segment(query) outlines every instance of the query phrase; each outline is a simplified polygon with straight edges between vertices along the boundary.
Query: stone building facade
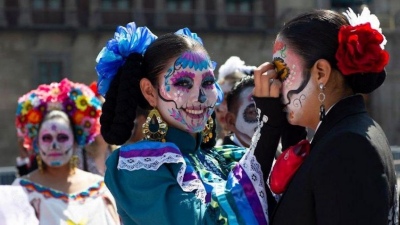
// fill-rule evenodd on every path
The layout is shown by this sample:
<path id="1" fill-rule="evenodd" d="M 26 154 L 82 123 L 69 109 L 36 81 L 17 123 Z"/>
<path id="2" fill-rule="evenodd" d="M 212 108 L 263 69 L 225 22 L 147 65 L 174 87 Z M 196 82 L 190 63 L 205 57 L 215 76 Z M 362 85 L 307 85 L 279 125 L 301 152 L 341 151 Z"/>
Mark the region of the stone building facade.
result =
<path id="1" fill-rule="evenodd" d="M 18 153 L 14 123 L 15 113 L 18 97 L 40 84 L 59 80 L 65 77 L 78 82 L 89 83 L 97 79 L 95 69 L 95 59 L 98 53 L 112 35 L 117 25 L 123 25 L 134 20 L 138 26 L 147 26 L 157 35 L 173 31 L 187 26 L 201 37 L 213 60 L 220 65 L 231 55 L 238 55 L 249 65 L 258 65 L 271 59 L 272 45 L 277 30 L 284 21 L 298 13 L 310 9 L 336 7 L 338 2 L 347 2 L 352 6 L 357 6 L 356 0 L 287 0 L 283 1 L 279 0 L 81 0 L 77 1 L 67 0 L 0 0 L 0 153 L 0 166 L 13 166 Z M 399 21 L 395 18 L 400 9 L 397 0 L 386 0 L 375 6 L 373 2 L 368 1 L 371 10 L 384 18 L 384 32 L 388 40 L 387 48 L 391 55 L 391 62 L 387 69 L 389 75 L 386 84 L 387 88 L 369 96 L 371 113 L 388 133 L 391 143 L 400 145 L 400 102 L 397 96 L 400 96 L 396 88 L 399 84 L 400 66 L 400 51 Z M 391 121 L 385 118 L 391 117 Z"/>

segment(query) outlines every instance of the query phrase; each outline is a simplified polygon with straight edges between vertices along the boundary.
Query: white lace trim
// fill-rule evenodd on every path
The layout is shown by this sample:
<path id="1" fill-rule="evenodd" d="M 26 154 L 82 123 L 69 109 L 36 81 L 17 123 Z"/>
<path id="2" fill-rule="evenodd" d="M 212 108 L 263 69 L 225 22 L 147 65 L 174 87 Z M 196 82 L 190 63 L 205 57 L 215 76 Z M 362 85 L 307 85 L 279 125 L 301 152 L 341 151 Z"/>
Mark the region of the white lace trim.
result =
<path id="1" fill-rule="evenodd" d="M 160 166 L 164 164 L 175 163 L 182 163 L 182 164 L 176 178 L 178 183 L 184 192 L 191 192 L 196 190 L 195 194 L 197 198 L 204 202 L 205 202 L 206 193 L 204 185 L 200 179 L 195 179 L 184 181 L 183 180 L 187 166 L 185 161 L 182 155 L 176 153 L 166 152 L 162 156 L 152 157 L 148 156 L 144 157 L 137 157 L 125 158 L 120 156 L 117 168 L 124 170 L 133 171 L 143 169 L 156 171 Z"/>
<path id="2" fill-rule="evenodd" d="M 252 139 L 252 142 L 248 150 L 239 162 L 239 163 L 243 168 L 247 175 L 250 179 L 255 189 L 258 194 L 258 198 L 262 206 L 267 223 L 269 223 L 268 217 L 268 213 L 267 196 L 265 190 L 265 185 L 263 181 L 263 175 L 260 164 L 259 164 L 254 155 L 255 148 L 260 137 L 261 136 L 260 131 L 264 124 L 268 121 L 268 117 L 264 114 L 261 121 L 260 118 L 261 110 L 257 108 L 258 127 Z"/>
<path id="3" fill-rule="evenodd" d="M 257 115 L 258 125 L 257 129 L 254 134 L 252 138 L 252 140 L 251 144 L 249 148 L 249 150 L 254 156 L 254 152 L 258 142 L 261 135 L 261 129 L 266 122 L 267 124 L 268 118 L 266 115 L 263 115 L 262 120 L 260 120 L 261 115 L 261 111 L 258 107 L 257 109 Z"/>

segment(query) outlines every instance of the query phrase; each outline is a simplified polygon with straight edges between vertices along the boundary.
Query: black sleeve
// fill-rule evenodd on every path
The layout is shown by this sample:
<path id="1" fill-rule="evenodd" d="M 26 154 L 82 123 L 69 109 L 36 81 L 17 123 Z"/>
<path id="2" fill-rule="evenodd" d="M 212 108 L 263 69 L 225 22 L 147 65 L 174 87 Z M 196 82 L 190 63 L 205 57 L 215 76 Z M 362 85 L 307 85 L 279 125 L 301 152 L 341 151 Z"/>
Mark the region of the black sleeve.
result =
<path id="1" fill-rule="evenodd" d="M 337 135 L 329 141 L 318 147 L 318 150 L 323 150 L 325 154 L 316 160 L 315 168 L 312 168 L 313 174 L 312 179 L 314 191 L 314 197 L 316 213 L 318 224 L 330 225 L 351 224 L 387 224 L 390 198 L 388 177 L 384 170 L 384 166 L 378 155 L 378 150 L 364 136 L 353 134 L 346 134 L 344 135 Z"/>
<path id="2" fill-rule="evenodd" d="M 19 177 L 26 175 L 29 173 L 28 165 L 26 164 L 20 166 L 16 166 L 18 175 L 19 175 Z"/>
<path id="3" fill-rule="evenodd" d="M 253 96 L 260 117 L 259 126 L 262 126 L 260 132 L 260 136 L 256 145 L 254 153 L 257 160 L 260 164 L 263 175 L 264 181 L 267 182 L 271 169 L 272 165 L 279 142 L 282 130 L 285 120 L 285 115 L 282 110 L 282 104 L 278 98 L 259 98 Z M 267 197 L 268 209 L 268 213 L 270 217 L 272 215 L 277 203 L 272 193 L 269 188 L 267 183 L 265 183 Z M 263 119 L 267 119 L 267 123 L 263 123 Z"/>
<path id="4" fill-rule="evenodd" d="M 29 159 L 30 161 L 30 166 L 27 165 L 29 164 L 25 164 L 20 166 L 16 166 L 17 170 L 18 176 L 21 176 L 20 177 L 28 174 L 33 171 L 37 169 L 38 167 L 35 154 L 34 156 L 33 154 Z"/>
<path id="5" fill-rule="evenodd" d="M 260 136 L 257 143 L 254 154 L 258 162 L 260 163 L 263 174 L 264 180 L 265 181 L 267 180 L 271 169 L 272 163 L 274 159 L 275 153 L 279 143 L 282 131 L 284 125 L 286 120 L 285 115 L 282 110 L 282 106 L 281 101 L 277 98 L 261 98 L 253 96 L 260 117 L 259 126 L 262 126 L 260 132 Z M 266 123 L 263 122 L 264 119 L 268 119 Z"/>

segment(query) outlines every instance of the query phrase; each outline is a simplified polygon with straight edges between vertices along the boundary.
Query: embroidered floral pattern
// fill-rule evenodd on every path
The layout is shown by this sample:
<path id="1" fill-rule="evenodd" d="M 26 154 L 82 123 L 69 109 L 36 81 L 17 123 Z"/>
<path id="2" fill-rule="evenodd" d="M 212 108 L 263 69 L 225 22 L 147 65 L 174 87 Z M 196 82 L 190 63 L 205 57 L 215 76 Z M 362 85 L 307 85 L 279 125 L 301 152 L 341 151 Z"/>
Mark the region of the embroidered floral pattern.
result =
<path id="1" fill-rule="evenodd" d="M 101 193 L 101 189 L 104 188 L 104 181 L 101 181 L 88 188 L 87 190 L 80 192 L 76 194 L 69 194 L 56 190 L 41 185 L 28 180 L 22 179 L 20 181 L 20 185 L 24 187 L 28 192 L 37 192 L 41 194 L 46 198 L 54 198 L 59 199 L 65 202 L 75 201 L 79 202 L 83 204 L 84 203 L 86 198 L 95 197 L 99 196 Z"/>

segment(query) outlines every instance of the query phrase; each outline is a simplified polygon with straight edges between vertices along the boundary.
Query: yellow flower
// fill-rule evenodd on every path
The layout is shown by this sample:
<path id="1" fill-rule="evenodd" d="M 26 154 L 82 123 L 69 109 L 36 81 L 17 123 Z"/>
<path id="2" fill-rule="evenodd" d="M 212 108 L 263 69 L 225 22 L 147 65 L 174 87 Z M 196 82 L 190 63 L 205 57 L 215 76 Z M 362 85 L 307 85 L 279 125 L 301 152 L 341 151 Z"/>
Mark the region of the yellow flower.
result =
<path id="1" fill-rule="evenodd" d="M 274 58 L 273 65 L 274 63 L 277 72 L 278 78 L 282 82 L 286 80 L 290 73 L 290 71 L 288 67 L 282 58 L 276 57 L 278 58 Z"/>
<path id="2" fill-rule="evenodd" d="M 87 223 L 87 219 L 83 219 L 79 222 L 75 223 L 75 222 L 69 219 L 65 222 L 67 222 L 67 225 L 86 225 Z"/>
<path id="3" fill-rule="evenodd" d="M 77 108 L 82 111 L 85 111 L 88 105 L 88 100 L 86 96 L 80 95 L 82 96 L 78 96 L 75 101 Z"/>
<path id="4" fill-rule="evenodd" d="M 23 115 L 27 114 L 28 111 L 32 109 L 33 106 L 32 105 L 30 100 L 26 101 L 22 103 L 22 107 L 21 114 Z"/>

